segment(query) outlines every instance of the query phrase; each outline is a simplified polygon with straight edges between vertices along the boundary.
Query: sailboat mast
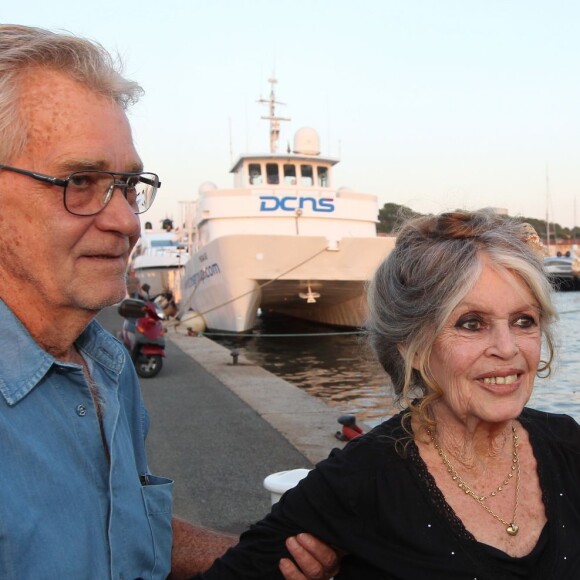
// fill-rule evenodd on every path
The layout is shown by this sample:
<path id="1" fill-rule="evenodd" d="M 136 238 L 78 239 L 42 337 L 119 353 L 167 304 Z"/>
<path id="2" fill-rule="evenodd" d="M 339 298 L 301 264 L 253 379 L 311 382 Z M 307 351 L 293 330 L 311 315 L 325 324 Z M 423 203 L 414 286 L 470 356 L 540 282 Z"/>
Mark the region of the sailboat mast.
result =
<path id="1" fill-rule="evenodd" d="M 574 196 L 574 206 L 573 204 L 574 212 L 574 220 L 572 240 L 573 240 L 573 244 L 576 244 L 576 196 Z"/>
<path id="2" fill-rule="evenodd" d="M 548 255 L 550 255 L 550 234 L 549 213 L 550 197 L 549 180 L 549 176 L 548 167 L 546 164 L 546 233 L 547 247 Z"/>

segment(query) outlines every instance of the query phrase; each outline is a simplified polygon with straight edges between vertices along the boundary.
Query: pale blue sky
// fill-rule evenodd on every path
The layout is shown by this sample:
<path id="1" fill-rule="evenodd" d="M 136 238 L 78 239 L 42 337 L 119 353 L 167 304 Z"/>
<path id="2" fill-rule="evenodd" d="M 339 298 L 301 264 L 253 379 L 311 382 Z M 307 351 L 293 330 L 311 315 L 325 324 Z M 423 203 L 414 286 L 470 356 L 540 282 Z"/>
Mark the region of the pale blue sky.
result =
<path id="1" fill-rule="evenodd" d="M 312 126 L 320 132 L 323 153 L 342 158 L 335 172 L 334 185 L 377 194 L 381 204 L 390 201 L 424 212 L 485 206 L 506 207 L 510 214 L 546 218 L 546 171 L 548 167 L 551 219 L 571 227 L 575 224 L 575 197 L 580 221 L 580 3 L 575 0 L 238 0 L 108 0 L 87 4 L 77 0 L 4 2 L 0 12 L 0 21 L 67 30 L 100 41 L 105 47 L 123 55 L 127 74 L 142 84 L 147 94 L 130 114 L 136 142 L 147 168 L 159 173 L 164 184 L 147 219 L 179 218 L 178 200 L 195 198 L 200 182 L 211 180 L 221 187 L 230 187 L 230 130 L 234 158 L 242 152 L 268 150 L 268 123 L 259 119 L 267 110 L 255 100 L 269 94 L 268 78 L 274 71 L 278 81 L 278 99 L 288 104 L 278 112 L 293 119 L 282 126 L 282 149 L 300 126 Z"/>

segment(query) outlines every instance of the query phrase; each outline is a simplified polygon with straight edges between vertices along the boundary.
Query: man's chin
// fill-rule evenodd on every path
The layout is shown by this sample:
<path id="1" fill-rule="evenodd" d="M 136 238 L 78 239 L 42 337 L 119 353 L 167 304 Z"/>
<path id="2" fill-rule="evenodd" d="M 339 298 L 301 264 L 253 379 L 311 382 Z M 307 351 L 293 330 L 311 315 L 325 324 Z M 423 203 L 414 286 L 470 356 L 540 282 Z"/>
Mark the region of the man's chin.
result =
<path id="1" fill-rule="evenodd" d="M 79 301 L 79 305 L 85 309 L 96 313 L 105 308 L 120 303 L 126 296 L 126 288 L 124 284 L 123 286 L 115 289 L 111 289 L 111 291 L 99 293 L 95 295 L 85 297 L 85 300 Z"/>

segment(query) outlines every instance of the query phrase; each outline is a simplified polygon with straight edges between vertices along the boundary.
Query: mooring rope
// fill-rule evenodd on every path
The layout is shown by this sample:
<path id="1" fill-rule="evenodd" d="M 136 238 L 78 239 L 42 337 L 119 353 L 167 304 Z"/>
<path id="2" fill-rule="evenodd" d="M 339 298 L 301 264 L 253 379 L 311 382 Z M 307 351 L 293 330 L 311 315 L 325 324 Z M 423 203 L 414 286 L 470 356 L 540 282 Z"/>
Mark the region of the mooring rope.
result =
<path id="1" fill-rule="evenodd" d="M 223 307 L 238 300 L 243 297 L 256 292 L 296 269 L 317 257 L 319 255 L 328 250 L 328 246 L 327 246 L 316 252 L 316 253 L 273 278 L 244 293 L 237 296 L 223 303 L 208 309 L 202 312 L 195 312 L 195 318 L 199 317 L 203 317 L 203 315 Z M 193 296 L 198 287 L 202 279 L 200 276 L 200 280 L 196 284 L 189 296 L 188 295 L 186 306 L 180 307 L 179 311 L 176 318 L 178 319 L 186 312 L 185 308 L 189 308 Z"/>
<path id="2" fill-rule="evenodd" d="M 245 337 L 260 338 L 276 338 L 299 337 L 339 336 L 354 335 L 360 335 L 364 334 L 365 330 L 359 330 L 357 331 L 334 332 L 312 333 L 288 333 L 284 334 L 278 333 L 269 334 L 255 333 L 230 333 L 201 332 L 200 335 L 211 337 L 224 337 L 241 338 Z"/>

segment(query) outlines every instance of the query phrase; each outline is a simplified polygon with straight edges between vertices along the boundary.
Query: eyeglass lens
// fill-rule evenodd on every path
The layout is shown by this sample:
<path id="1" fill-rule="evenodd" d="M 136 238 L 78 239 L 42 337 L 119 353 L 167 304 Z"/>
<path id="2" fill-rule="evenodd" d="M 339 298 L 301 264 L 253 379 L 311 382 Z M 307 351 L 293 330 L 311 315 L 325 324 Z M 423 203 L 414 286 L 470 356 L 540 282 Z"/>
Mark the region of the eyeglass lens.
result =
<path id="1" fill-rule="evenodd" d="M 120 187 L 129 204 L 136 214 L 143 213 L 152 206 L 159 183 L 158 177 L 151 173 L 144 173 L 136 175 L 122 176 L 101 172 L 84 171 L 71 174 L 68 179 L 68 183 L 65 190 L 65 206 L 68 211 L 77 215 L 92 215 L 97 213 L 105 207 L 112 197 L 116 187 Z"/>

